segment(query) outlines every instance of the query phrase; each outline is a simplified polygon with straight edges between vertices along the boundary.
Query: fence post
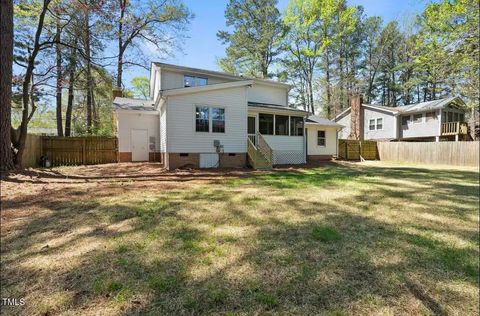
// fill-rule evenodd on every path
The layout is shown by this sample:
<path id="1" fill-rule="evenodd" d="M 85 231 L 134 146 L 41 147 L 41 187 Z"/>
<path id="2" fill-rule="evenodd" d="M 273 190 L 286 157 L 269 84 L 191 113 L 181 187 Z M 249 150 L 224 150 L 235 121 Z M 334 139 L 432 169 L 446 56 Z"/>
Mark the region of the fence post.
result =
<path id="1" fill-rule="evenodd" d="M 86 163 L 85 164 L 86 156 L 86 140 L 87 139 L 83 138 L 82 143 L 82 164 L 85 165 Z"/>

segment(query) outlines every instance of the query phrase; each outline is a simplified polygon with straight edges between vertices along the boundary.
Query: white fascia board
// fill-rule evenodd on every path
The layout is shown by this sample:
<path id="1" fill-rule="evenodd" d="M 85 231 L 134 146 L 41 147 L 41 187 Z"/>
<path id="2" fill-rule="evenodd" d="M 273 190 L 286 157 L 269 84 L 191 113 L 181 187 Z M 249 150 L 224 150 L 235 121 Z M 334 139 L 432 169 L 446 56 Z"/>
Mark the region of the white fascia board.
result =
<path id="1" fill-rule="evenodd" d="M 118 109 L 114 109 L 115 112 L 119 113 L 134 114 L 151 115 L 159 115 L 159 112 L 155 110 L 156 111 L 148 111 L 136 110 Z"/>

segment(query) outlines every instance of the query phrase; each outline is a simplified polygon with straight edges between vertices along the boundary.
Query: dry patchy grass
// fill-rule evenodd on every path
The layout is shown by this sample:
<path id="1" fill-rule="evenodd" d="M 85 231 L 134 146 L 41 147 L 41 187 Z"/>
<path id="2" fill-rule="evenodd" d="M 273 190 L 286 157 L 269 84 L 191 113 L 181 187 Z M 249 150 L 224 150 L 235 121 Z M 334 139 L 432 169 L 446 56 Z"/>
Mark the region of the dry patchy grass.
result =
<path id="1" fill-rule="evenodd" d="M 479 314 L 478 281 L 479 248 L 478 234 L 479 170 L 414 167 L 369 163 L 363 164 L 324 165 L 316 168 L 276 170 L 272 172 L 230 171 L 209 172 L 205 171 L 164 172 L 154 164 L 130 164 L 37 170 L 7 176 L 2 184 L 2 297 L 24 297 L 27 304 L 22 307 L 4 307 L 2 313 L 12 315 L 190 315 L 194 314 L 225 315 L 265 314 L 312 315 L 392 315 L 396 314 L 475 315 Z"/>

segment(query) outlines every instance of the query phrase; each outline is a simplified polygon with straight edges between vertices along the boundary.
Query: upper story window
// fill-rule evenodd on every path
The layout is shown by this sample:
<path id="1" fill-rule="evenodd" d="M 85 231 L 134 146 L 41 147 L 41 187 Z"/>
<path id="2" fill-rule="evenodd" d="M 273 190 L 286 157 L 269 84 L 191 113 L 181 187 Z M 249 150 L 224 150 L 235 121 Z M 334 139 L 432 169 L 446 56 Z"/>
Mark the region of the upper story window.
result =
<path id="1" fill-rule="evenodd" d="M 194 76 L 189 75 L 185 75 L 184 78 L 184 87 L 188 87 L 203 86 L 208 84 L 208 80 L 207 78 Z"/>
<path id="2" fill-rule="evenodd" d="M 325 132 L 324 130 L 320 130 L 318 131 L 317 132 L 317 145 L 320 146 L 325 147 L 326 145 L 326 137 Z"/>
<path id="3" fill-rule="evenodd" d="M 370 119 L 369 122 L 369 130 L 371 131 L 375 130 L 375 119 Z"/>

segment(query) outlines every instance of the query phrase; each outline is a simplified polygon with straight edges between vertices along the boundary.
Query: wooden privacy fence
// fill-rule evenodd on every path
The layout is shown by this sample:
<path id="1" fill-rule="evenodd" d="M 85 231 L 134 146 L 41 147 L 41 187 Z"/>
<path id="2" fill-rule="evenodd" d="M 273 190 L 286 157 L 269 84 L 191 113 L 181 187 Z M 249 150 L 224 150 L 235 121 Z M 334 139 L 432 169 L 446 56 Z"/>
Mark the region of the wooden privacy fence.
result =
<path id="1" fill-rule="evenodd" d="M 362 156 L 362 158 L 366 160 L 373 160 L 378 159 L 377 145 L 377 141 L 367 141 L 351 140 L 339 139 L 338 147 L 338 155 L 340 159 L 351 160 L 360 160 Z"/>
<path id="2" fill-rule="evenodd" d="M 54 166 L 63 165 L 99 164 L 117 162 L 118 144 L 117 138 L 113 137 L 52 137 L 42 136 L 42 153 L 47 156 Z"/>
<path id="3" fill-rule="evenodd" d="M 480 149 L 478 141 L 458 142 L 449 141 L 447 142 L 378 142 L 378 151 L 380 160 L 400 162 L 417 163 L 454 165 L 463 166 L 479 166 L 479 151 Z"/>

